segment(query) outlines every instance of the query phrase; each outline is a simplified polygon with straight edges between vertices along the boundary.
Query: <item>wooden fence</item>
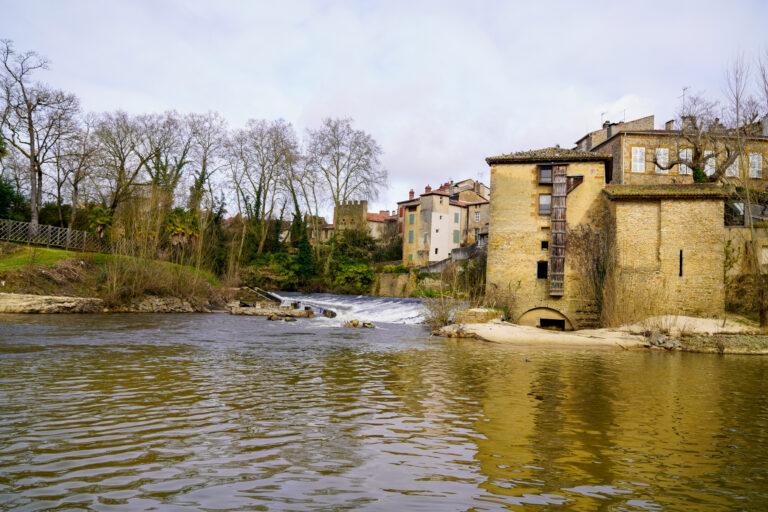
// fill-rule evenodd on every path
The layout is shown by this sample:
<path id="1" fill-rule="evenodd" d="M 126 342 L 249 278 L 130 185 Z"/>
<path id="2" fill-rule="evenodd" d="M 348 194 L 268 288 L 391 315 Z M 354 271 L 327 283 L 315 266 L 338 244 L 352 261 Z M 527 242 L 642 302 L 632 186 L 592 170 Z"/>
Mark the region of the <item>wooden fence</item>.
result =
<path id="1" fill-rule="evenodd" d="M 35 230 L 32 223 L 16 221 L 8 219 L 0 219 L 0 240 L 56 247 L 86 252 L 111 252 L 109 247 L 96 236 L 87 232 L 47 225 L 38 224 Z"/>

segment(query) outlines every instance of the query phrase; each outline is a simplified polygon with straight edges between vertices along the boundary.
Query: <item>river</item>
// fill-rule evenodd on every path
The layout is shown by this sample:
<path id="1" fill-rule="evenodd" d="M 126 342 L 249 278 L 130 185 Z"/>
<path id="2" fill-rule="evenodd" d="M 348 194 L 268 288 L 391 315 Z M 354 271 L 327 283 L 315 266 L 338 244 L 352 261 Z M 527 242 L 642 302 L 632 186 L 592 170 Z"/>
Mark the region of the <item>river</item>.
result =
<path id="1" fill-rule="evenodd" d="M 768 509 L 768 361 L 765 357 L 602 350 L 525 349 L 470 341 L 430 338 L 416 322 L 420 314 L 418 301 L 314 296 L 308 301 L 344 312 L 339 318 L 273 322 L 257 317 L 216 314 L 158 315 L 0 315 L 0 510 L 298 510 L 543 510 L 562 506 L 570 510 L 753 510 Z M 344 329 L 340 322 L 353 315 L 376 323 L 377 329 Z"/>

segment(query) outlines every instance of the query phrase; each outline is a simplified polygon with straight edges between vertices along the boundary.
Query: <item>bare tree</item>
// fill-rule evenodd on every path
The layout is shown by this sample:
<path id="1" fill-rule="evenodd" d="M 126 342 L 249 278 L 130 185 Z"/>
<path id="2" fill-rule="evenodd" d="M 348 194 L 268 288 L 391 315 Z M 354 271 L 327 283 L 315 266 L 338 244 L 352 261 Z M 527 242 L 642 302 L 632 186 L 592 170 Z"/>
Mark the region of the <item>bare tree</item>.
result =
<path id="1" fill-rule="evenodd" d="M 212 196 L 213 192 L 210 188 L 212 176 L 225 165 L 222 158 L 226 132 L 226 121 L 217 112 L 209 112 L 205 114 L 190 114 L 186 116 L 186 122 L 191 135 L 190 162 L 193 167 L 192 174 L 192 184 L 190 188 L 189 207 L 195 210 L 200 210 L 201 202 L 206 189 Z"/>
<path id="2" fill-rule="evenodd" d="M 94 128 L 94 134 L 98 147 L 98 171 L 94 173 L 95 188 L 101 199 L 102 204 L 114 213 L 120 205 L 130 197 L 134 187 L 140 179 L 147 163 L 154 155 L 149 147 L 144 143 L 142 126 L 136 119 L 121 110 L 113 113 L 105 113 L 97 118 Z"/>
<path id="3" fill-rule="evenodd" d="M 387 172 L 382 166 L 380 160 L 382 150 L 372 136 L 361 130 L 352 129 L 352 119 L 336 119 L 326 118 L 318 130 L 308 130 L 306 150 L 309 167 L 323 180 L 335 207 L 352 199 L 376 199 L 380 189 L 387 184 Z"/>
<path id="4" fill-rule="evenodd" d="M 47 61 L 34 52 L 16 53 L 10 40 L 3 40 L 0 44 L 0 59 L 2 59 L 2 90 L 4 105 L 2 124 L 10 145 L 25 157 L 28 163 L 30 194 L 30 203 L 33 229 L 37 226 L 42 199 L 44 167 L 55 158 L 54 149 L 61 139 L 75 132 L 75 117 L 79 112 L 79 102 L 75 96 L 66 92 L 52 89 L 38 82 L 32 82 L 33 73 L 42 69 L 47 69 Z"/>

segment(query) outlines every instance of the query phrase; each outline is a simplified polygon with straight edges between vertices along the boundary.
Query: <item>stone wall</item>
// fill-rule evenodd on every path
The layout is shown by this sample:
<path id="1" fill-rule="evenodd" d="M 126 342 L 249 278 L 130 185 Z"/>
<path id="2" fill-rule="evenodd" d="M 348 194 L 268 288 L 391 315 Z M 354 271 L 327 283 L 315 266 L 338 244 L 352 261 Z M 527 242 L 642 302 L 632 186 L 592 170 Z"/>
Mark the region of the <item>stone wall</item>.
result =
<path id="1" fill-rule="evenodd" d="M 615 237 L 615 257 L 614 278 L 625 294 L 632 283 L 651 283 L 659 292 L 651 297 L 663 303 L 655 305 L 654 313 L 690 314 L 697 316 L 718 316 L 724 312 L 724 286 L 723 275 L 725 232 L 723 225 L 723 199 L 698 199 L 658 198 L 652 199 L 614 201 L 611 206 Z"/>
<path id="2" fill-rule="evenodd" d="M 360 201 L 350 201 L 342 204 L 334 208 L 334 226 L 335 230 L 340 231 L 347 229 L 367 229 L 367 223 L 366 217 L 367 209 L 367 201 L 362 200 Z"/>

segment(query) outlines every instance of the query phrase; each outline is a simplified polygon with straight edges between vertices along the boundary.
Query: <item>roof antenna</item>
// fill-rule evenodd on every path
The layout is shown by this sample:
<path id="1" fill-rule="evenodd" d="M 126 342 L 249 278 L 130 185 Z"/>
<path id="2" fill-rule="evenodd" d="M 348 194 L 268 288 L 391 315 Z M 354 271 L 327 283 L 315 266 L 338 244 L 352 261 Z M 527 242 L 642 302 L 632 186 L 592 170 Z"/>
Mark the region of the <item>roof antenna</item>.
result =
<path id="1" fill-rule="evenodd" d="M 601 120 L 600 124 L 602 125 L 604 121 L 604 118 L 607 113 L 607 111 L 605 112 L 601 112 Z"/>
<path id="2" fill-rule="evenodd" d="M 625 122 L 626 120 L 626 109 L 624 109 L 623 114 L 623 118 L 622 122 Z"/>

